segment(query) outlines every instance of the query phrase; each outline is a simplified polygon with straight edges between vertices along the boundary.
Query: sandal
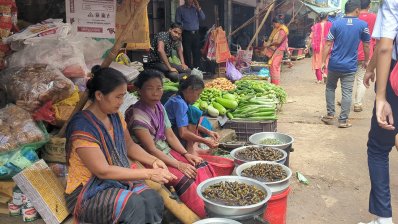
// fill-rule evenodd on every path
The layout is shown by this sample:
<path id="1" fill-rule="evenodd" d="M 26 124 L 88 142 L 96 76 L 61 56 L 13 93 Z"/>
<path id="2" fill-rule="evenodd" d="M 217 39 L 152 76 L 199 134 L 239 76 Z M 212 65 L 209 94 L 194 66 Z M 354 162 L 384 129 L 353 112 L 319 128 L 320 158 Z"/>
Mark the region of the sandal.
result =
<path id="1" fill-rule="evenodd" d="M 321 118 L 321 122 L 322 120 L 325 124 L 329 125 L 332 125 L 334 120 L 334 116 L 327 115 L 325 116 L 324 116 Z"/>
<path id="2" fill-rule="evenodd" d="M 347 121 L 341 123 L 339 123 L 338 127 L 341 128 L 348 128 L 352 126 L 352 124 Z"/>

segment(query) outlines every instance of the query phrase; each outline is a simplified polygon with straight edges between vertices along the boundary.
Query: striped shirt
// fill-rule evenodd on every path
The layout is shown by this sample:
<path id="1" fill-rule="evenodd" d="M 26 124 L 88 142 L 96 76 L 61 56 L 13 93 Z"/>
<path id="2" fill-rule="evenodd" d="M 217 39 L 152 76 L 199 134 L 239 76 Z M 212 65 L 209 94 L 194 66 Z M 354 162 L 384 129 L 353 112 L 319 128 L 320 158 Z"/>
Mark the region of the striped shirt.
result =
<path id="1" fill-rule="evenodd" d="M 367 23 L 361 20 L 356 17 L 350 17 L 346 16 L 335 21 L 332 26 L 330 30 L 328 35 L 327 40 L 333 42 L 333 46 L 330 59 L 329 60 L 328 68 L 330 71 L 342 73 L 353 73 L 357 71 L 358 48 L 360 41 L 367 43 L 370 42 L 370 34 Z"/>

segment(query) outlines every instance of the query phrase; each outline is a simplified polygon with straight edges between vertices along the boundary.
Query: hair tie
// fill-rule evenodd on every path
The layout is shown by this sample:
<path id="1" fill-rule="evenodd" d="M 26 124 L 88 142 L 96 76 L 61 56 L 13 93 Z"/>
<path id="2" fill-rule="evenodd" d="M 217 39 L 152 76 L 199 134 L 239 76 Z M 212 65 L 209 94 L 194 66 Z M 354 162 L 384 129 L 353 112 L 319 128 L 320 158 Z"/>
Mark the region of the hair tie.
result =
<path id="1" fill-rule="evenodd" d="M 93 77 L 98 74 L 101 70 L 102 69 L 100 65 L 96 65 L 92 67 L 91 72 L 93 75 Z"/>

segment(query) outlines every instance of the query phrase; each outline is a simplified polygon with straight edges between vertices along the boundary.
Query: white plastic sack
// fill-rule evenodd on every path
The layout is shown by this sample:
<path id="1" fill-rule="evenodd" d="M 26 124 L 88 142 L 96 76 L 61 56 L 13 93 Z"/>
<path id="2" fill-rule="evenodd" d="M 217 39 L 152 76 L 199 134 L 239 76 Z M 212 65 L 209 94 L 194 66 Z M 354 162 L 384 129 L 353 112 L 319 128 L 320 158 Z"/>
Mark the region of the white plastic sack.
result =
<path id="1" fill-rule="evenodd" d="M 113 68 L 119 71 L 126 77 L 129 82 L 133 81 L 139 74 L 139 71 L 135 68 L 120 64 L 116 62 L 112 62 L 110 66 L 109 67 Z M 101 65 L 102 61 L 103 60 L 98 59 L 93 61 L 87 62 L 87 67 L 90 68 L 91 68 L 96 65 Z"/>
<path id="2" fill-rule="evenodd" d="M 66 77 L 71 78 L 84 78 L 89 71 L 85 63 L 83 52 L 79 49 L 79 45 L 75 43 L 68 39 L 46 39 L 27 45 L 21 50 L 14 53 L 9 59 L 9 67 L 26 67 L 27 65 L 38 64 L 47 64 L 60 70 Z"/>

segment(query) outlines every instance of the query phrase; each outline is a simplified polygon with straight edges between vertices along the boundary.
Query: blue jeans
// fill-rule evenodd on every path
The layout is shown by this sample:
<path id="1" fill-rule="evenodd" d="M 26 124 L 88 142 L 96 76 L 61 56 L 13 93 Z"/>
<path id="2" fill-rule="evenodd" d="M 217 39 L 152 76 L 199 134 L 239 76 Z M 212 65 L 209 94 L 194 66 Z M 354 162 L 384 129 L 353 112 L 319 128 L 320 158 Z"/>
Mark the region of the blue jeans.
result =
<path id="1" fill-rule="evenodd" d="M 377 119 L 375 115 L 375 107 L 373 113 L 367 146 L 369 172 L 371 183 L 371 188 L 369 202 L 369 212 L 380 217 L 392 217 L 389 170 L 389 154 L 395 144 L 395 137 L 397 133 L 397 129 L 391 131 L 380 128 L 377 122 Z M 391 87 L 390 81 L 388 82 L 386 92 L 386 97 L 392 109 L 394 118 L 397 119 L 398 115 L 398 99 Z M 392 63 L 393 66 L 396 63 Z"/>
<path id="2" fill-rule="evenodd" d="M 342 91 L 341 112 L 338 120 L 341 123 L 346 122 L 349 116 L 352 99 L 352 94 L 355 77 L 355 72 L 351 73 L 344 73 L 329 71 L 328 74 L 325 94 L 326 98 L 327 108 L 327 115 L 331 116 L 335 116 L 335 91 L 337 87 L 337 83 L 340 78 Z"/>

